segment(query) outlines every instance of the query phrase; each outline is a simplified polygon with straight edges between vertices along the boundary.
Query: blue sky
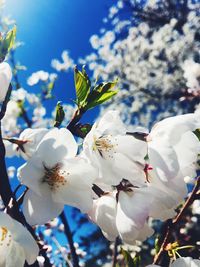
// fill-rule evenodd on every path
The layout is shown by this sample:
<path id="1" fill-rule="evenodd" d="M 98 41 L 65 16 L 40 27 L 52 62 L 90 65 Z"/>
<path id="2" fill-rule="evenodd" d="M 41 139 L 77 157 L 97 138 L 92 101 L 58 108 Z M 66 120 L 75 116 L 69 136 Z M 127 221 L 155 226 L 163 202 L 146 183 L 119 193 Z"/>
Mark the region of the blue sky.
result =
<path id="1" fill-rule="evenodd" d="M 54 72 L 50 65 L 53 58 L 57 58 L 59 59 L 63 50 L 68 50 L 71 56 L 76 62 L 78 58 L 86 55 L 91 52 L 91 47 L 88 39 L 94 34 L 99 32 L 105 25 L 102 21 L 103 18 L 107 16 L 109 7 L 116 1 L 113 0 L 6 0 L 6 6 L 4 14 L 9 15 L 16 20 L 17 28 L 17 40 L 24 42 L 24 46 L 17 50 L 17 58 L 21 63 L 27 67 L 27 71 L 21 72 L 19 77 L 23 87 L 27 90 L 35 90 L 27 87 L 26 83 L 27 77 L 31 76 L 31 73 L 42 69 L 49 72 Z M 72 98 L 74 98 L 74 86 L 72 73 L 61 73 L 58 80 L 55 93 L 57 97 L 56 101 L 53 101 L 47 104 L 49 109 L 52 109 L 58 99 L 59 100 L 70 103 Z M 88 115 L 88 120 L 93 120 L 96 114 L 96 111 L 90 111 Z"/>
<path id="2" fill-rule="evenodd" d="M 16 20 L 17 28 L 17 40 L 24 42 L 24 46 L 18 49 L 16 56 L 21 63 L 27 67 L 27 71 L 20 73 L 19 79 L 25 89 L 34 91 L 34 88 L 31 88 L 26 85 L 26 80 L 31 74 L 31 73 L 42 69 L 49 72 L 54 72 L 50 65 L 52 58 L 60 58 L 60 57 L 63 50 L 69 50 L 71 56 L 75 61 L 80 57 L 85 55 L 91 52 L 91 47 L 89 41 L 90 36 L 96 33 L 99 33 L 100 29 L 105 26 L 101 20 L 108 14 L 108 8 L 116 1 L 112 0 L 27 0 L 7 0 L 4 14 L 9 15 Z M 61 100 L 65 102 L 70 102 L 74 94 L 73 79 L 72 73 L 61 73 L 60 77 L 57 83 L 55 94 L 58 96 L 57 100 Z M 88 120 L 92 120 L 97 112 L 95 111 L 88 113 Z M 50 101 L 48 105 L 49 111 L 53 109 L 56 101 Z M 16 165 L 21 164 L 21 161 L 15 160 Z"/>

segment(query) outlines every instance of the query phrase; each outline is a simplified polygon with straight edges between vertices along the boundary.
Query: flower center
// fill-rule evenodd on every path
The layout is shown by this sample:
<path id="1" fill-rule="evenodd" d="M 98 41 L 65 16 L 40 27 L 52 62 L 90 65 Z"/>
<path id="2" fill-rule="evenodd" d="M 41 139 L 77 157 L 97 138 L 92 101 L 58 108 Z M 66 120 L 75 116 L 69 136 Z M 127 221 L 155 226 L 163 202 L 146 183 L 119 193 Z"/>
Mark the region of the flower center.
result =
<path id="1" fill-rule="evenodd" d="M 113 151 L 114 149 L 117 145 L 118 144 L 113 144 L 112 140 L 111 140 L 110 136 L 106 135 L 107 136 L 102 136 L 97 139 L 95 137 L 94 142 L 93 151 L 97 150 L 101 156 L 101 157 L 105 156 L 102 154 L 105 152 L 108 154 L 110 154 L 109 157 L 113 157 L 112 156 L 110 153 L 114 152 L 115 153 L 117 152 Z"/>
<path id="2" fill-rule="evenodd" d="M 66 183 L 67 182 L 65 176 L 70 174 L 71 173 L 64 171 L 66 170 L 61 170 L 61 166 L 63 166 L 59 163 L 58 163 L 53 167 L 51 168 L 47 167 L 43 162 L 44 170 L 44 175 L 41 182 L 46 183 L 51 187 L 49 188 L 53 191 L 57 189 L 61 186 L 64 186 Z"/>
<path id="3" fill-rule="evenodd" d="M 7 247 L 10 246 L 12 239 L 10 232 L 8 231 L 6 227 L 0 227 L 0 246 L 6 245 Z"/>

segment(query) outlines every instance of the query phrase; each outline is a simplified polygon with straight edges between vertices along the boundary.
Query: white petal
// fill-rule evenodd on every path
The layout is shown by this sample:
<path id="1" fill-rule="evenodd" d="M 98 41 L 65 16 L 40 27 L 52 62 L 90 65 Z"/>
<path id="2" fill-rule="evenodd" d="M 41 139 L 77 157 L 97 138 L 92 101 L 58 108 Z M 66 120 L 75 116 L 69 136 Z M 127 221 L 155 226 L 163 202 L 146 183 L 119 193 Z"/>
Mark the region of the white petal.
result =
<path id="1" fill-rule="evenodd" d="M 84 213 L 87 213 L 92 207 L 92 193 L 88 187 L 86 187 L 82 186 L 82 188 L 73 186 L 69 186 L 71 187 L 66 187 L 60 190 L 55 194 L 53 194 L 53 197 L 54 201 L 68 205 L 73 206 L 79 209 Z"/>
<path id="2" fill-rule="evenodd" d="M 160 136 L 164 137 L 164 136 L 168 138 L 173 145 L 179 142 L 181 135 L 189 131 L 193 131 L 196 129 L 200 128 L 200 115 L 196 114 L 191 113 L 191 114 L 180 115 L 168 118 L 161 121 L 156 124 L 152 129 L 150 133 L 150 135 L 152 139 L 156 138 Z"/>
<path id="3" fill-rule="evenodd" d="M 162 267 L 160 265 L 156 265 L 152 264 L 153 265 L 148 265 L 145 267 Z"/>
<path id="4" fill-rule="evenodd" d="M 123 135 L 117 135 L 115 138 L 117 145 L 116 151 L 121 153 L 125 155 L 130 159 L 135 161 L 143 163 L 144 161 L 144 159 L 147 154 L 147 142 L 139 140 L 133 137 L 134 136 L 127 135 L 121 136 Z"/>
<path id="5" fill-rule="evenodd" d="M 47 222 L 56 217 L 61 213 L 64 207 L 64 205 L 59 203 L 55 203 L 52 199 L 50 194 L 45 196 L 46 197 L 42 197 L 34 193 L 33 191 L 29 190 L 26 194 L 24 198 L 23 205 L 23 209 L 24 215 L 27 221 L 30 225 L 43 224 L 47 223 Z"/>
<path id="6" fill-rule="evenodd" d="M 179 258 L 173 262 L 171 267 L 199 267 L 200 265 L 200 260 L 195 260 L 190 257 L 182 257 L 180 258 Z"/>
<path id="7" fill-rule="evenodd" d="M 153 141 L 148 142 L 148 150 L 149 162 L 158 176 L 162 181 L 167 181 L 174 178 L 178 173 L 179 169 L 179 164 L 176 153 L 173 147 L 169 144 L 167 139 L 162 138 L 158 138 Z"/>
<path id="8" fill-rule="evenodd" d="M 138 236 L 137 235 L 137 240 L 142 241 L 142 242 L 146 240 L 148 238 L 154 234 L 154 230 L 146 223 L 145 223 L 144 227 L 140 230 Z"/>
<path id="9" fill-rule="evenodd" d="M 25 254 L 23 249 L 20 245 L 15 242 L 12 242 L 9 252 L 6 259 L 6 267 L 24 267 L 25 259 Z"/>
<path id="10" fill-rule="evenodd" d="M 119 177 L 120 180 L 125 179 L 129 180 L 133 185 L 138 186 L 144 185 L 146 182 L 146 177 L 144 171 L 144 167 L 143 165 L 132 160 L 127 157 L 126 156 L 126 155 L 119 153 L 115 153 L 113 159 L 114 162 L 112 162 L 110 168 L 112 168 L 113 174 L 116 176 L 114 177 Z"/>
<path id="11" fill-rule="evenodd" d="M 48 129 L 44 128 L 35 129 L 29 128 L 27 128 L 20 134 L 19 139 L 23 141 L 27 141 L 28 142 L 24 144 L 23 147 L 25 151 L 25 154 L 20 148 L 20 153 L 23 158 L 26 159 L 31 157 L 35 151 L 37 146 L 41 140 L 48 131 Z"/>
<path id="12" fill-rule="evenodd" d="M 118 232 L 116 226 L 116 212 L 117 204 L 115 196 L 111 195 L 112 194 L 108 194 L 101 197 L 94 201 L 93 209 L 89 212 L 89 215 L 92 220 L 97 224 L 98 224 L 106 238 L 111 241 L 114 241 L 117 236 L 118 236 Z"/>
<path id="13" fill-rule="evenodd" d="M 70 131 L 64 128 L 58 129 L 59 128 L 55 128 L 51 130 L 43 137 L 36 150 L 38 150 L 36 152 L 44 161 L 48 167 L 53 167 L 56 163 L 60 162 L 64 159 L 73 157 L 76 155 L 78 147 L 74 138 Z"/>
<path id="14" fill-rule="evenodd" d="M 83 212 L 87 212 L 91 209 L 92 205 L 92 185 L 94 181 L 98 174 L 96 170 L 92 166 L 82 159 L 77 157 L 73 159 L 69 159 L 62 162 L 62 167 L 60 173 L 65 179 L 65 184 L 62 184 L 55 189 L 52 193 L 53 198 L 55 202 L 64 203 L 62 204 L 70 205 L 74 206 L 78 208 Z"/>
<path id="15" fill-rule="evenodd" d="M 179 141 L 174 148 L 177 154 L 178 159 L 180 167 L 180 171 L 181 171 L 183 177 L 187 176 L 194 177 L 196 176 L 196 164 L 198 155 L 200 152 L 200 143 L 197 137 L 191 132 L 186 132 L 188 133 L 183 134 L 180 139 Z"/>
<path id="16" fill-rule="evenodd" d="M 31 264 L 35 262 L 39 252 L 39 250 L 38 246 L 36 242 L 33 238 L 31 234 L 26 229 L 23 225 L 13 219 L 8 215 L 2 212 L 0 212 L 0 226 L 2 226 L 8 229 L 11 233 L 11 235 L 13 239 L 16 244 L 14 245 L 17 245 L 23 248 L 25 257 L 28 263 Z M 19 251 L 21 254 L 21 249 Z M 16 265 L 14 266 L 19 266 L 17 265 Z"/>
<path id="17" fill-rule="evenodd" d="M 10 67 L 8 63 L 4 62 L 3 62 L 1 63 L 0 64 L 0 89 L 1 87 L 0 94 L 0 102 L 4 101 L 5 98 L 8 90 L 8 88 L 12 78 L 12 72 Z"/>
<path id="18" fill-rule="evenodd" d="M 110 110 L 105 113 L 98 123 L 96 129 L 97 127 L 98 132 L 102 134 L 100 135 L 115 134 L 113 135 L 120 134 L 125 134 L 126 130 L 125 131 L 125 127 L 119 115 L 119 112 L 117 111 Z"/>
<path id="19" fill-rule="evenodd" d="M 138 190 L 135 191 L 137 192 L 130 193 L 120 192 L 119 194 L 117 210 L 116 223 L 117 228 L 121 237 L 123 241 L 129 244 L 134 244 L 137 239 L 150 237 L 148 236 L 152 234 L 152 233 L 151 229 L 146 227 L 145 225 L 148 217 L 148 208 L 151 201 L 148 197 L 147 195 L 146 198 L 142 191 Z M 145 237 L 141 235 L 140 234 L 140 230 L 141 232 L 145 226 L 146 231 L 145 229 L 144 235 L 146 233 Z M 148 198 L 148 203 L 147 201 Z"/>
<path id="20" fill-rule="evenodd" d="M 18 154 L 16 148 L 17 146 L 10 142 L 6 140 L 3 140 L 4 145 L 6 150 L 6 157 L 10 158 L 16 156 Z"/>
<path id="21" fill-rule="evenodd" d="M 173 218 L 176 214 L 177 213 L 173 210 L 176 208 L 177 204 L 177 200 L 172 197 L 171 192 L 171 191 L 167 192 L 168 187 L 164 188 L 167 190 L 163 190 L 163 187 L 156 186 L 151 182 L 151 183 L 146 185 L 149 186 L 145 189 L 147 197 L 148 201 L 149 201 L 149 197 L 150 195 L 151 202 L 149 202 L 149 212 L 149 216 L 155 218 L 153 219 L 158 219 L 164 221 L 170 218 Z"/>
<path id="22" fill-rule="evenodd" d="M 18 168 L 18 172 L 17 174 L 20 181 L 27 186 L 32 190 L 38 194 L 43 195 L 48 188 L 49 187 L 45 184 L 42 184 L 42 179 L 44 175 L 44 169 L 42 161 L 42 159 L 40 158 L 35 154 L 32 158 L 27 161 L 28 162 L 22 165 L 22 166 Z"/>
<path id="23" fill-rule="evenodd" d="M 135 242 L 139 233 L 139 229 L 138 229 L 136 224 L 133 220 L 126 216 L 120 207 L 117 210 L 116 223 L 117 229 L 122 240 L 126 243 L 131 244 L 135 244 Z"/>

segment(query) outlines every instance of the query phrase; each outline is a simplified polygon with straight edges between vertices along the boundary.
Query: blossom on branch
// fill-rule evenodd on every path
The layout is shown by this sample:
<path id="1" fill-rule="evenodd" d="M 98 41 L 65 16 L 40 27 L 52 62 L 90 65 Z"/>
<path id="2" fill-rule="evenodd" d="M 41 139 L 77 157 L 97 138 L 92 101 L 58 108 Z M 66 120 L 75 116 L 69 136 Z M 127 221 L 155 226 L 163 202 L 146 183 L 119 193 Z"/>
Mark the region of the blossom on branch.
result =
<path id="1" fill-rule="evenodd" d="M 92 184 L 97 175 L 95 169 L 83 159 L 79 157 L 76 157 L 77 149 L 77 145 L 71 133 L 67 129 L 63 128 L 59 129 L 56 128 L 49 131 L 42 139 L 38 145 L 35 152 L 29 160 L 22 166 L 18 170 L 18 176 L 22 183 L 26 185 L 29 189 L 24 198 L 23 207 L 24 214 L 27 220 L 31 225 L 38 224 L 43 224 L 59 215 L 63 209 L 65 204 L 74 206 L 81 209 L 82 212 L 87 212 L 92 206 L 92 191 L 91 193 Z"/>
<path id="2" fill-rule="evenodd" d="M 28 264 L 32 264 L 36 261 L 39 251 L 39 249 L 35 241 L 31 235 L 20 223 L 13 219 L 8 215 L 0 211 L 0 266 L 5 267 L 23 267 L 26 260 Z"/>
<path id="3" fill-rule="evenodd" d="M 12 78 L 12 71 L 8 63 L 4 62 L 3 62 L 1 63 L 0 64 L 0 102 L 3 102 L 6 96 L 9 86 L 10 83 Z"/>

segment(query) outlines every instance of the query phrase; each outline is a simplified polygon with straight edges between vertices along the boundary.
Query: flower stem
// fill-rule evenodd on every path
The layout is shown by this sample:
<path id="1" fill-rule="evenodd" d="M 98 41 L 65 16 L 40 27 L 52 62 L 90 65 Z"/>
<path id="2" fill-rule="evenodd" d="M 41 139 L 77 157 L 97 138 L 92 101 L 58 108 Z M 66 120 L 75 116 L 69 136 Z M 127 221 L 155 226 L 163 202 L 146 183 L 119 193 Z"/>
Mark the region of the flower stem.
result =
<path id="1" fill-rule="evenodd" d="M 4 144 L 2 138 L 1 123 L 0 126 L 0 194 L 2 198 L 3 202 L 6 208 L 9 205 L 10 201 L 13 196 L 13 192 L 12 192 L 8 177 L 7 172 L 5 161 L 5 149 Z"/>
<path id="2" fill-rule="evenodd" d="M 1 120 L 4 116 L 6 111 L 7 103 L 7 101 L 5 101 L 1 110 L 0 115 L 0 195 L 4 204 L 4 205 L 7 209 L 7 213 L 12 217 L 24 225 L 27 229 L 32 235 L 35 240 L 38 241 L 38 239 L 32 227 L 27 223 L 23 214 L 19 209 L 19 205 L 11 188 L 8 176 L 7 171 L 5 160 L 5 147 L 3 142 L 1 126 Z M 40 247 L 41 251 L 40 252 L 45 258 L 45 266 L 50 267 L 52 266 L 47 256 L 45 251 L 43 250 L 41 246 Z M 39 266 L 37 262 L 32 266 L 38 267 Z"/>
<path id="3" fill-rule="evenodd" d="M 64 231 L 69 243 L 69 245 L 71 252 L 73 263 L 73 267 L 80 267 L 79 264 L 78 254 L 77 256 L 76 251 L 76 250 L 74 246 L 73 237 L 70 229 L 69 224 L 68 222 L 65 214 L 64 211 L 63 211 L 60 216 L 62 222 L 64 226 Z"/>
<path id="4" fill-rule="evenodd" d="M 190 195 L 177 215 L 172 221 L 168 222 L 168 224 L 166 228 L 166 232 L 165 232 L 163 240 L 158 253 L 155 255 L 154 259 L 153 264 L 159 264 L 161 260 L 164 253 L 165 253 L 165 249 L 170 240 L 171 234 L 171 233 L 174 228 L 181 220 L 188 207 L 191 205 L 196 198 L 196 195 L 199 189 L 200 185 L 200 175 L 197 179 L 196 183 Z"/>
<path id="5" fill-rule="evenodd" d="M 115 240 L 113 252 L 113 254 L 112 267 L 116 267 L 117 261 L 118 249 L 117 251 L 119 243 L 119 238 L 118 236 Z"/>

